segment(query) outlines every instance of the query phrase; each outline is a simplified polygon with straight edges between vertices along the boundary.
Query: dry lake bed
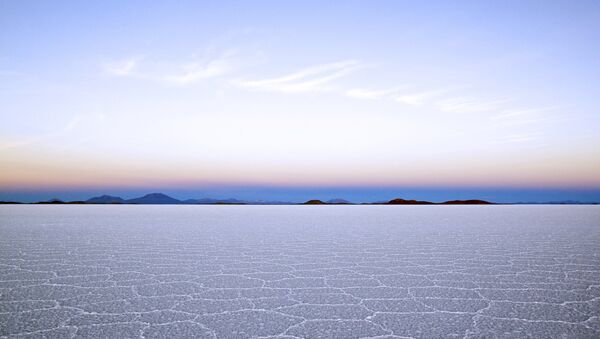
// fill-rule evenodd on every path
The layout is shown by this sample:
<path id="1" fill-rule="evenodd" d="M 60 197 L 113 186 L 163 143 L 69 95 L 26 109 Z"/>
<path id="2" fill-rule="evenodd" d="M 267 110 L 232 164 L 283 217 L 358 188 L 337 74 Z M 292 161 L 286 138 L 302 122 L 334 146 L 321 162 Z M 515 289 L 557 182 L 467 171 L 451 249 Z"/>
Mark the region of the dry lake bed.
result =
<path id="1" fill-rule="evenodd" d="M 0 205 L 0 337 L 171 338 L 240 338 L 259 337 L 304 338 L 600 338 L 600 206 L 131 206 L 70 206 Z"/>

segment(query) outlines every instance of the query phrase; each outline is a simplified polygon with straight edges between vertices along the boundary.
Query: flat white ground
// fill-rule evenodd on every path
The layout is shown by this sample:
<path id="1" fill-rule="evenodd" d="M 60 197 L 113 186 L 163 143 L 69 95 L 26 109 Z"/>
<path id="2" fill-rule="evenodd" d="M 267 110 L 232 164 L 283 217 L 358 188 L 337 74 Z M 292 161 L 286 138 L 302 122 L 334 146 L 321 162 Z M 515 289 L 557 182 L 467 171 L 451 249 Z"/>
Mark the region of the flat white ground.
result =
<path id="1" fill-rule="evenodd" d="M 600 337 L 600 206 L 55 206 L 0 206 L 0 336 L 15 337 L 170 337 L 240 338 L 258 336 L 325 338 L 382 337 L 484 337 L 585 338 Z"/>

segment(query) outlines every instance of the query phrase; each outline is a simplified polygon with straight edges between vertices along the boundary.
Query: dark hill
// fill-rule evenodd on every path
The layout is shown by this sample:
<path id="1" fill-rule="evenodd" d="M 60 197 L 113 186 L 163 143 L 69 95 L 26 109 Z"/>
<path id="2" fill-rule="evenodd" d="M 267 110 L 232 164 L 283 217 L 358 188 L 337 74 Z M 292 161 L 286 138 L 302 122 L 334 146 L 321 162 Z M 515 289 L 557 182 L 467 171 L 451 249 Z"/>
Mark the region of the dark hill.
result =
<path id="1" fill-rule="evenodd" d="M 326 203 L 320 200 L 314 199 L 312 200 L 310 200 L 303 203 L 305 205 L 325 205 Z"/>
<path id="2" fill-rule="evenodd" d="M 35 203 L 38 204 L 67 204 L 63 201 L 57 198 L 46 201 L 42 201 Z"/>
<path id="3" fill-rule="evenodd" d="M 92 204 L 116 204 L 125 203 L 125 200 L 119 197 L 115 196 L 105 195 L 101 195 L 103 196 L 94 197 L 89 199 L 85 201 L 85 203 Z"/>
<path id="4" fill-rule="evenodd" d="M 393 199 L 384 204 L 395 205 L 430 205 L 434 204 L 433 202 L 425 201 L 411 200 L 407 200 L 399 198 L 397 199 Z"/>
<path id="5" fill-rule="evenodd" d="M 473 199 L 469 200 L 453 200 L 444 202 L 441 204 L 448 205 L 490 205 L 494 203 L 488 202 L 488 201 Z"/>
<path id="6" fill-rule="evenodd" d="M 142 197 L 126 200 L 126 203 L 135 204 L 180 204 L 181 201 L 164 194 L 160 193 L 152 193 L 146 195 Z"/>
<path id="7" fill-rule="evenodd" d="M 337 199 L 332 199 L 325 202 L 328 204 L 353 204 L 349 201 L 344 199 L 336 198 Z"/>

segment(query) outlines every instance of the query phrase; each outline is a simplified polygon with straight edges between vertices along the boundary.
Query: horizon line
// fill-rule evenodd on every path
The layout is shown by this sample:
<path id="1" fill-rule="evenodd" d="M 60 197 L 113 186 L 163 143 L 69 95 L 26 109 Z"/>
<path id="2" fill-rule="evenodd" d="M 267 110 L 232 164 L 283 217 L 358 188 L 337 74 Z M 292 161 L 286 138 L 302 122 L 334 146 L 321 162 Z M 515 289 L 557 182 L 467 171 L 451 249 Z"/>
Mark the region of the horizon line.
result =
<path id="1" fill-rule="evenodd" d="M 462 204 L 466 205 L 479 204 L 509 205 L 514 204 L 580 204 L 593 205 L 600 204 L 600 201 L 584 201 L 568 199 L 564 200 L 498 202 L 474 198 L 464 199 L 455 199 L 436 201 L 409 199 L 399 198 L 370 201 L 366 200 L 358 201 L 352 201 L 339 197 L 334 197 L 327 199 L 310 199 L 301 201 L 270 199 L 239 199 L 231 197 L 227 198 L 212 198 L 208 197 L 198 198 L 186 198 L 178 199 L 164 193 L 158 192 L 150 192 L 137 197 L 125 199 L 118 195 L 106 194 L 96 195 L 84 200 L 68 200 L 55 197 L 50 199 L 44 200 L 25 202 L 14 199 L 8 200 L 0 200 L 0 204 L 117 204 L 130 205 L 141 204 L 148 205 L 157 204 L 212 205 L 292 205 L 315 204 L 342 205 L 350 205 L 373 204 L 377 205 L 388 204 L 395 200 L 400 200 L 408 202 L 402 204 L 409 205 L 430 204 L 434 205 L 453 204 Z M 171 199 L 171 202 L 161 202 L 157 203 L 147 202 L 132 202 L 133 200 L 156 197 L 163 199 Z M 113 202 L 93 202 L 98 199 L 107 198 L 113 199 Z M 116 203 L 114 199 L 121 200 Z"/>

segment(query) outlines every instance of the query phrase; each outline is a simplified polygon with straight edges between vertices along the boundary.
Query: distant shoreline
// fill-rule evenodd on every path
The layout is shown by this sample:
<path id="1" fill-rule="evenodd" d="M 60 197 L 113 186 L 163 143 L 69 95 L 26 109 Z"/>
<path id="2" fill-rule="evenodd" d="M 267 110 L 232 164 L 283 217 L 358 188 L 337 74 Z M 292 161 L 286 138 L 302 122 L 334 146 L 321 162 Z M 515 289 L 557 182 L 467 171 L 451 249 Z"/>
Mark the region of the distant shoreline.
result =
<path id="1" fill-rule="evenodd" d="M 434 206 L 463 205 L 596 205 L 600 204 L 599 202 L 563 201 L 537 202 L 521 202 L 499 203 L 476 199 L 458 200 L 451 200 L 437 203 L 429 201 L 410 200 L 398 198 L 387 201 L 354 203 L 343 199 L 333 199 L 325 201 L 314 199 L 299 203 L 286 201 L 250 201 L 234 199 L 214 199 L 210 198 L 179 200 L 162 193 L 152 193 L 137 198 L 129 199 L 125 199 L 115 196 L 103 195 L 85 200 L 65 201 L 58 199 L 53 199 L 45 201 L 31 202 L 5 201 L 0 201 L 0 205 L 18 204 L 37 205 L 409 205 L 414 206 L 418 205 L 425 206 L 436 205 Z"/>

